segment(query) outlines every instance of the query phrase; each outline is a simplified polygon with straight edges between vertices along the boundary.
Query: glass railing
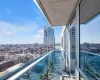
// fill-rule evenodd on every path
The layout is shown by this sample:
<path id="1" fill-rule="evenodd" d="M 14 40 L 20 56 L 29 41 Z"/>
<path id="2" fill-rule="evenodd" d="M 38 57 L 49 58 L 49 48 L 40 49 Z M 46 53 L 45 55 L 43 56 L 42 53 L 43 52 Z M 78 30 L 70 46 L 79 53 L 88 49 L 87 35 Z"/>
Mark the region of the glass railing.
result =
<path id="1" fill-rule="evenodd" d="M 90 80 L 100 80 L 100 55 L 95 53 L 87 52 L 83 51 L 85 52 L 81 51 L 83 52 L 80 52 L 80 67 L 81 69 Z"/>
<path id="2" fill-rule="evenodd" d="M 71 52 L 70 56 L 71 64 L 71 75 L 75 76 L 75 72 L 76 64 L 76 55 L 75 51 L 71 51 L 70 54 Z"/>
<path id="3" fill-rule="evenodd" d="M 71 54 L 70 55 L 72 60 L 76 60 L 76 55 L 75 51 L 71 51 Z"/>
<path id="4" fill-rule="evenodd" d="M 51 80 L 51 78 L 54 78 L 56 73 L 57 75 L 59 71 L 59 74 L 63 73 L 60 71 L 60 70 L 64 68 L 65 66 L 65 52 L 63 51 L 56 50 L 58 51 L 52 51 L 45 54 L 35 59 L 30 61 L 20 68 L 12 72 L 7 74 L 2 77 L 1 78 L 0 80 L 47 80 L 49 78 Z"/>

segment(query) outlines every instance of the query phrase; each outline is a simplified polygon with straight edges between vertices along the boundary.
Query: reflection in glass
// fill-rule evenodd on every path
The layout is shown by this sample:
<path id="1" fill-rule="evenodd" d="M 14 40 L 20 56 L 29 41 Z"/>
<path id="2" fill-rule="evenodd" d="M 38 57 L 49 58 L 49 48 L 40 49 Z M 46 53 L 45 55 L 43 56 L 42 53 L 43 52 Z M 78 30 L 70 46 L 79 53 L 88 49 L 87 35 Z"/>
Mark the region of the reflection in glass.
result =
<path id="1" fill-rule="evenodd" d="M 92 20 L 88 22 L 83 24 L 80 24 L 80 67 L 81 69 L 87 77 L 91 80 L 96 80 L 100 79 L 100 15 L 99 15 L 95 16 L 95 17 L 91 19 Z M 81 17 L 80 19 L 82 20 L 83 19 L 85 15 L 79 17 Z M 82 11 L 81 9 L 80 11 Z"/>

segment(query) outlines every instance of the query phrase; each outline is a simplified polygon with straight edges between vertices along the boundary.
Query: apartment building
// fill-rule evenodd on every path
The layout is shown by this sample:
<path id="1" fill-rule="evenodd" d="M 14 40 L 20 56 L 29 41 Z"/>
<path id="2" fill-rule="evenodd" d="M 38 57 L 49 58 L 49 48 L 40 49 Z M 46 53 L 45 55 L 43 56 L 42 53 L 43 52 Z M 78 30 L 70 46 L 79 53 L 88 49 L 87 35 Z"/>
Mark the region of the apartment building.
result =
<path id="1" fill-rule="evenodd" d="M 55 42 L 54 31 L 52 27 L 44 27 L 44 45 L 46 46 L 51 50 L 54 50 Z M 52 49 L 50 49 L 50 48 L 51 48 Z"/>

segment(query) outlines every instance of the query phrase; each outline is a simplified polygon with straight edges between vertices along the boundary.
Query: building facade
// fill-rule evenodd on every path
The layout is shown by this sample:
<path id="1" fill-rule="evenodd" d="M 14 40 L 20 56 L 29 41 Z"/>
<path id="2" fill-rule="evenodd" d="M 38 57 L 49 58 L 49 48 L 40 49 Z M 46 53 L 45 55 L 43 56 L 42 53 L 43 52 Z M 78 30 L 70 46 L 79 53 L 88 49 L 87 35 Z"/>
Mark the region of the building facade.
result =
<path id="1" fill-rule="evenodd" d="M 49 51 L 50 50 L 54 49 L 55 45 L 55 41 L 54 32 L 53 28 L 49 27 L 44 27 L 44 45 L 48 47 Z"/>

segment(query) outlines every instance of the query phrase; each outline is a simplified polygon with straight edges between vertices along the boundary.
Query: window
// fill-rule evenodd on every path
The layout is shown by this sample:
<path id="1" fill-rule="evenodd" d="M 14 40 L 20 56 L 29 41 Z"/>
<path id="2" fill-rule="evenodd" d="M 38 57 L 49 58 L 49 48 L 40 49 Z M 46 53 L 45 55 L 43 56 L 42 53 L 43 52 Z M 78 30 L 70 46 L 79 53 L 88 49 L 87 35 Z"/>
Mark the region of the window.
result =
<path id="1" fill-rule="evenodd" d="M 100 79 L 100 14 L 96 15 L 94 14 L 98 14 L 96 13 L 100 12 L 100 9 L 98 12 L 98 8 L 97 10 L 98 7 L 95 5 L 99 5 L 97 4 L 100 3 L 100 1 L 96 0 L 96 2 L 94 1 L 95 2 L 91 2 L 94 0 L 86 0 L 88 1 L 82 0 L 81 4 L 80 5 L 80 68 L 84 73 L 90 80 L 96 80 Z M 85 6 L 83 5 L 84 3 L 85 5 Z M 94 4 L 95 6 L 93 6 Z M 91 11 L 88 11 L 89 10 Z"/>

